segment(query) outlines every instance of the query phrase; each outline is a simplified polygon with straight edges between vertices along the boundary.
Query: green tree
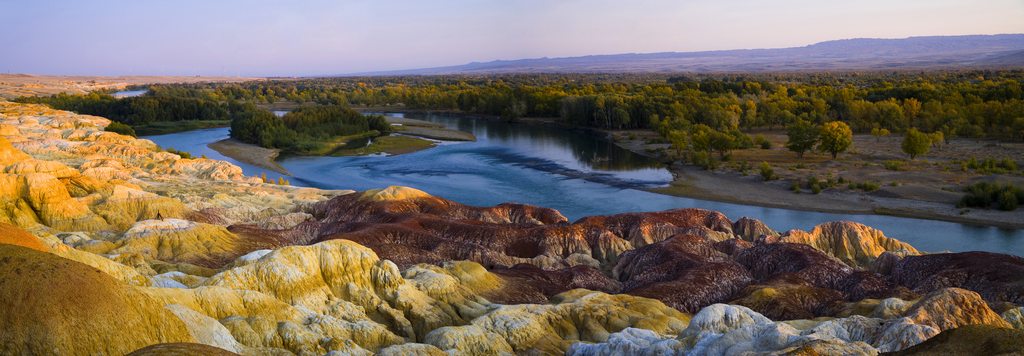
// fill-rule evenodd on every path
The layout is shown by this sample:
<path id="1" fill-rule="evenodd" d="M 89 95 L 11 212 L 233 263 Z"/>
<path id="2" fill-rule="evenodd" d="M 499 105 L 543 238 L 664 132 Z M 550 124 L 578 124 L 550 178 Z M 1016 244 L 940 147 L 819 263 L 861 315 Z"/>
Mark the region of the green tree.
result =
<path id="1" fill-rule="evenodd" d="M 810 122 L 803 120 L 798 120 L 786 127 L 788 139 L 785 145 L 790 151 L 796 152 L 798 158 L 802 158 L 804 153 L 813 148 L 819 139 L 819 133 Z"/>
<path id="2" fill-rule="evenodd" d="M 876 141 L 880 142 L 880 137 L 883 136 L 887 136 L 890 134 L 889 130 L 883 128 L 881 129 L 877 128 L 873 128 L 871 132 L 872 135 L 876 137 Z"/>
<path id="3" fill-rule="evenodd" d="M 936 147 L 940 150 L 941 150 L 943 142 L 944 142 L 944 136 L 942 132 L 943 131 L 936 131 L 928 135 L 929 138 L 931 142 L 931 145 Z"/>
<path id="4" fill-rule="evenodd" d="M 839 121 L 833 121 L 824 124 L 819 129 L 821 141 L 818 150 L 824 152 L 829 152 L 834 160 L 839 153 L 847 151 L 852 145 L 852 131 L 846 123 Z"/>
<path id="5" fill-rule="evenodd" d="M 920 132 L 916 129 L 910 128 L 906 133 L 901 147 L 904 153 L 908 154 L 912 160 L 918 155 L 922 155 L 929 152 L 929 145 L 931 144 L 931 140 L 928 135 Z"/>
<path id="6" fill-rule="evenodd" d="M 677 151 L 677 155 L 681 155 L 683 150 L 690 148 L 687 143 L 687 137 L 685 132 L 677 130 L 674 130 L 669 132 L 667 139 L 671 142 L 672 146 L 671 147 Z"/>
<path id="7" fill-rule="evenodd" d="M 724 159 L 724 156 L 726 152 L 736 148 L 736 141 L 733 136 L 728 134 L 716 131 L 712 131 L 709 135 L 710 143 L 711 148 L 719 152 L 720 158 Z"/>

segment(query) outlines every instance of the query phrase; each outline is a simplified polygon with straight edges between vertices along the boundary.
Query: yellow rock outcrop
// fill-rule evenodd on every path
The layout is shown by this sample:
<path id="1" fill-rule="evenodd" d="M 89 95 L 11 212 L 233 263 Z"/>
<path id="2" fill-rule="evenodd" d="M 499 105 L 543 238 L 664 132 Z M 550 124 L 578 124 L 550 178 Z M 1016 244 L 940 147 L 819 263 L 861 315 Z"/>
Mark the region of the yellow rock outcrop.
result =
<path id="1" fill-rule="evenodd" d="M 121 355 L 152 344 L 171 342 L 194 342 L 183 322 L 150 297 L 94 268 L 47 253 L 13 245 L 0 244 L 0 293 L 5 307 L 0 308 L 0 341 L 6 354 L 56 354 L 77 355 L 94 354 Z"/>
<path id="2" fill-rule="evenodd" d="M 113 254 L 131 253 L 166 262 L 185 262 L 194 264 L 218 267 L 229 262 L 239 255 L 240 243 L 238 236 L 228 231 L 224 227 L 177 219 L 164 219 L 162 220 L 145 220 L 136 223 L 113 242 L 117 246 L 108 253 Z"/>
<path id="3" fill-rule="evenodd" d="M 629 327 L 648 329 L 660 334 L 677 334 L 687 327 L 690 316 L 668 307 L 656 300 L 626 295 L 612 295 L 584 290 L 573 290 L 553 297 L 550 305 L 514 305 L 500 306 L 473 320 L 469 325 L 443 328 L 438 329 L 427 335 L 427 341 L 440 349 L 467 354 L 489 353 L 500 354 L 508 352 L 562 354 L 574 343 L 579 341 L 600 342 L 606 341 L 609 335 Z"/>
<path id="4" fill-rule="evenodd" d="M 786 242 L 807 244 L 832 256 L 852 267 L 869 267 L 874 259 L 884 252 L 906 250 L 915 255 L 920 253 L 910 245 L 892 238 L 885 237 L 881 231 L 859 223 L 844 221 L 824 223 L 816 226 L 809 232 L 798 230 L 791 230 L 783 234 L 780 240 Z"/>
<path id="5" fill-rule="evenodd" d="M 390 186 L 386 188 L 368 190 L 362 193 L 360 199 L 375 201 L 402 200 L 416 198 L 429 197 L 430 195 L 422 191 L 412 188 L 397 186 Z"/>

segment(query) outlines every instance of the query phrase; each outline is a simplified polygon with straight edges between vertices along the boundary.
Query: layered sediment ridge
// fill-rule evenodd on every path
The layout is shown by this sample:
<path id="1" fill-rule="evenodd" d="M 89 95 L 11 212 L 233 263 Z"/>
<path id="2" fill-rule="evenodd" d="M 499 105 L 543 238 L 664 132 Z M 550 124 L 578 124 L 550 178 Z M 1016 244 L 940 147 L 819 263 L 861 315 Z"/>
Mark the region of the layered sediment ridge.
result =
<path id="1" fill-rule="evenodd" d="M 364 192 L 330 191 L 265 184 L 228 163 L 161 152 L 153 143 L 102 131 L 107 119 L 0 101 L 0 294 L 10 305 L 0 318 L 1 342 L 14 353 L 119 354 L 334 355 L 621 354 L 681 355 L 792 354 L 845 355 L 900 351 L 914 355 L 925 348 L 1001 350 L 1024 330 L 1024 258 L 992 253 L 925 253 L 869 227 L 851 222 L 827 222 L 807 231 L 776 232 L 764 222 L 744 217 L 734 222 L 719 212 L 690 208 L 590 217 L 571 222 L 554 209 L 511 203 L 490 207 L 466 206 L 407 187 L 388 187 Z M 996 340 L 978 345 L 974 335 Z"/>

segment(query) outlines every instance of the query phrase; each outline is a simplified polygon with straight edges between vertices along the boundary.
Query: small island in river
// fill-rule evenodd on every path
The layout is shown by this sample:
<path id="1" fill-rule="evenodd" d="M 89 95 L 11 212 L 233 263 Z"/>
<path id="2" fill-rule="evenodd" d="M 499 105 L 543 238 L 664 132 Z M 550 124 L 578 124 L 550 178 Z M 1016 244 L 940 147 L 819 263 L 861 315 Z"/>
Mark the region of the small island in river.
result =
<path id="1" fill-rule="evenodd" d="M 476 137 L 470 133 L 447 129 L 442 125 L 425 121 L 391 116 L 385 116 L 386 121 L 396 128 L 396 134 L 391 136 L 381 136 L 373 138 L 365 137 L 353 138 L 330 147 L 323 155 L 344 156 L 377 154 L 381 153 L 392 155 L 409 153 L 431 148 L 436 146 L 436 142 L 431 140 L 454 141 L 476 141 Z M 291 176 L 293 175 L 274 161 L 282 149 L 265 148 L 258 145 L 242 142 L 234 138 L 229 138 L 207 145 L 212 149 L 223 155 L 254 166 Z M 350 147 L 356 142 L 360 142 L 359 147 Z"/>

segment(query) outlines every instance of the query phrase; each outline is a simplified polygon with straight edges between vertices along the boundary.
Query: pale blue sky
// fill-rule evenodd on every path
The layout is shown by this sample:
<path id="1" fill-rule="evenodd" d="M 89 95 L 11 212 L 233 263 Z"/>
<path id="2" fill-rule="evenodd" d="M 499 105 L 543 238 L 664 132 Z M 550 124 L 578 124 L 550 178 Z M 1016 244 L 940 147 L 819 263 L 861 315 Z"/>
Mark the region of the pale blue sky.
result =
<path id="1" fill-rule="evenodd" d="M 0 0 L 0 71 L 40 74 L 108 75 L 144 74 L 219 75 L 222 69 L 229 75 L 258 76 L 303 76 L 421 68 L 511 59 L 629 53 L 682 52 L 710 50 L 797 47 L 829 40 L 853 38 L 901 38 L 913 36 L 1024 33 L 1024 0 L 911 0 L 809 1 L 805 0 L 577 1 L 458 1 L 264 1 L 260 0 L 92 1 Z"/>

